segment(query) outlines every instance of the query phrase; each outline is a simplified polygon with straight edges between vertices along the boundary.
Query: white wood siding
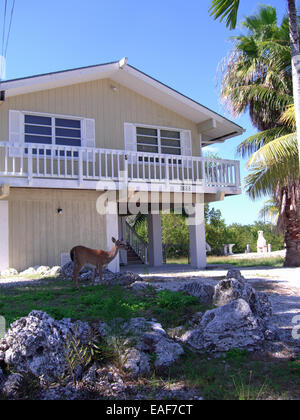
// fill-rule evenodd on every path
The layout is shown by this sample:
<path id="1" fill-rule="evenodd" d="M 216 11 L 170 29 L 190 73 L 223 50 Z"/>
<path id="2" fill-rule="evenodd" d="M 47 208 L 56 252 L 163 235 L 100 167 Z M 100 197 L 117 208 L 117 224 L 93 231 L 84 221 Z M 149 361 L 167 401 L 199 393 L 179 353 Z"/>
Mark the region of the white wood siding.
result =
<path id="1" fill-rule="evenodd" d="M 193 155 L 200 156 L 200 143 L 196 124 L 185 118 L 121 85 L 106 79 L 85 83 L 8 98 L 0 107 L 0 140 L 9 140 L 8 123 L 10 109 L 17 110 L 67 115 L 95 119 L 96 147 L 102 147 L 112 149 L 124 149 L 124 122 L 171 127 L 182 129 L 191 130 L 192 134 Z M 112 84 L 117 87 L 117 92 L 112 89 Z"/>
<path id="2" fill-rule="evenodd" d="M 11 189 L 9 200 L 9 266 L 21 270 L 37 265 L 45 265 L 49 266 L 60 265 L 61 253 L 68 253 L 73 246 L 80 245 L 98 249 L 106 249 L 107 242 L 106 237 L 105 216 L 100 216 L 96 210 L 96 200 L 99 196 L 99 192 L 91 191 L 77 191 L 30 189 Z M 56 212 L 59 207 L 63 210 L 61 216 Z"/>

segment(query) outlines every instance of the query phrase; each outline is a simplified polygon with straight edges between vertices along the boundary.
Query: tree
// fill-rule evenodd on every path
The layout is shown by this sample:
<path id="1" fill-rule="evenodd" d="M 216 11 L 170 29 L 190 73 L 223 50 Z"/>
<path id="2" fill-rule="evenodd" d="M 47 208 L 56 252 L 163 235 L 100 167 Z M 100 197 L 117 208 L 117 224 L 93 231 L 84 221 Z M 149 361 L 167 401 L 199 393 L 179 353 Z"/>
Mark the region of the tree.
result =
<path id="1" fill-rule="evenodd" d="M 274 199 L 270 199 L 266 201 L 265 201 L 263 206 L 259 212 L 259 217 L 265 221 L 266 217 L 270 222 L 271 230 L 272 226 L 277 224 L 278 219 L 279 215 L 279 211 L 278 206 L 275 200 Z"/>
<path id="2" fill-rule="evenodd" d="M 289 28 L 290 42 L 292 57 L 291 59 L 292 67 L 293 94 L 296 118 L 297 138 L 298 150 L 300 150 L 300 54 L 299 35 L 298 20 L 295 0 L 287 0 L 289 19 Z M 226 26 L 234 29 L 237 23 L 237 16 L 240 0 L 212 0 L 211 6 L 209 10 L 214 18 L 222 20 L 226 18 Z M 300 153 L 299 155 L 299 167 L 300 165 Z"/>
<path id="3" fill-rule="evenodd" d="M 281 25 L 277 25 L 277 18 L 276 9 L 270 6 L 262 6 L 256 15 L 249 17 L 241 24 L 248 29 L 247 35 L 234 37 L 235 43 L 233 52 L 229 58 L 224 73 L 221 94 L 231 108 L 232 113 L 239 114 L 248 110 L 253 124 L 262 131 L 242 142 L 237 151 L 244 157 L 247 155 L 251 156 L 248 165 L 251 172 L 246 179 L 247 192 L 253 199 L 263 195 L 272 195 L 279 209 L 278 226 L 285 230 L 285 239 L 287 250 L 285 266 L 300 266 L 300 222 L 298 214 L 300 208 L 299 191 L 299 164 L 294 106 L 291 68 L 291 49 L 289 43 L 289 35 L 288 20 L 284 19 Z"/>

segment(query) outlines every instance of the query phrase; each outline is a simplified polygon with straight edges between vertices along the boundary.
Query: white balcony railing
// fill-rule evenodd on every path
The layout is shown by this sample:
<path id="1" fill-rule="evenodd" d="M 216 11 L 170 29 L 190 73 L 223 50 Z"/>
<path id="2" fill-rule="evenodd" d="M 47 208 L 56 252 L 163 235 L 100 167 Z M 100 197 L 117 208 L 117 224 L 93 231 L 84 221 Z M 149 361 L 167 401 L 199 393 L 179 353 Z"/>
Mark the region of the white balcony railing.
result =
<path id="1" fill-rule="evenodd" d="M 0 178 L 9 177 L 27 179 L 29 184 L 35 179 L 64 180 L 73 180 L 80 182 L 106 180 L 119 181 L 126 174 L 127 181 L 138 182 L 155 182 L 180 184 L 184 183 L 209 187 L 240 189 L 240 170 L 238 161 L 215 159 L 209 158 L 159 154 L 95 148 L 85 148 L 36 144 L 26 144 L 22 147 L 13 147 L 9 142 L 0 142 Z"/>

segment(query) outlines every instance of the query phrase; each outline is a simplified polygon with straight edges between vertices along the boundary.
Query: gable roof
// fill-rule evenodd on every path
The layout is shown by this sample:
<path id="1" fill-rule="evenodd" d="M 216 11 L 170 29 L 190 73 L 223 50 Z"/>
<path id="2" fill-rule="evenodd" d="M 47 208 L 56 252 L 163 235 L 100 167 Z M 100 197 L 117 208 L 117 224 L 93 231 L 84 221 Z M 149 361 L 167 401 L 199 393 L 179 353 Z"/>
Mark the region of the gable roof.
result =
<path id="1" fill-rule="evenodd" d="M 245 130 L 235 123 L 170 87 L 128 64 L 126 58 L 119 61 L 60 71 L 4 81 L 0 83 L 0 90 L 5 92 L 6 97 L 16 96 L 38 91 L 56 88 L 89 81 L 108 78 L 148 98 L 198 124 L 199 133 L 201 133 L 203 145 L 222 142 L 229 138 L 242 134 Z"/>

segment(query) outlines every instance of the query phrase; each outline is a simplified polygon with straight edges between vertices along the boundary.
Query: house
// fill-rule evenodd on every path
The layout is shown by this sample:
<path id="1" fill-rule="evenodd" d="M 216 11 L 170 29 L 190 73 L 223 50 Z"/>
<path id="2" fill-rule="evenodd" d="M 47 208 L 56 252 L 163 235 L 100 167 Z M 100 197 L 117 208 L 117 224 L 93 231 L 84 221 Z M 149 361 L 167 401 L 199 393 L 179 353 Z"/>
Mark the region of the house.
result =
<path id="1" fill-rule="evenodd" d="M 11 266 L 18 270 L 37 265 L 60 265 L 72 246 L 80 244 L 93 248 L 111 249 L 111 237 L 127 237 L 133 249 L 144 261 L 154 266 L 162 264 L 162 253 L 160 211 L 166 207 L 181 209 L 183 200 L 193 209 L 189 217 L 191 264 L 195 267 L 206 267 L 204 203 L 221 200 L 225 197 L 241 193 L 239 162 L 201 157 L 205 147 L 242 134 L 244 130 L 238 125 L 133 67 L 123 58 L 121 61 L 23 78 L 1 82 L 0 121 L 0 270 Z M 145 244 L 125 221 L 127 215 L 135 212 L 136 208 L 148 211 L 149 242 Z M 110 270 L 118 271 L 119 257 L 110 264 Z M 126 265 L 126 254 L 119 256 Z"/>

